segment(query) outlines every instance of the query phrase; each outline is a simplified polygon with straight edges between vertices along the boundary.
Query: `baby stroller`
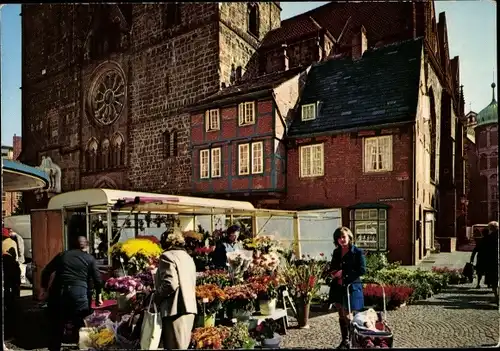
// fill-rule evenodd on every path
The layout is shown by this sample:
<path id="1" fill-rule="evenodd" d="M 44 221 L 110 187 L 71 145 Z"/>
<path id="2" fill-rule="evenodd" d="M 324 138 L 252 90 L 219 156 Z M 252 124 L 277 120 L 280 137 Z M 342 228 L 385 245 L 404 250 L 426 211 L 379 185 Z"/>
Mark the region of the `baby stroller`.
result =
<path id="1" fill-rule="evenodd" d="M 386 307 L 386 297 L 384 287 L 379 283 L 382 289 L 383 305 L 383 312 L 377 312 L 378 320 L 378 325 L 383 327 L 382 330 L 375 331 L 370 329 L 363 325 L 359 325 L 353 317 L 350 304 L 349 288 L 350 284 L 347 287 L 347 302 L 349 314 L 351 317 L 349 325 L 349 348 L 393 348 L 393 334 L 391 329 L 388 325 L 386 318 L 387 314 Z M 359 314 L 364 312 L 358 312 Z"/>

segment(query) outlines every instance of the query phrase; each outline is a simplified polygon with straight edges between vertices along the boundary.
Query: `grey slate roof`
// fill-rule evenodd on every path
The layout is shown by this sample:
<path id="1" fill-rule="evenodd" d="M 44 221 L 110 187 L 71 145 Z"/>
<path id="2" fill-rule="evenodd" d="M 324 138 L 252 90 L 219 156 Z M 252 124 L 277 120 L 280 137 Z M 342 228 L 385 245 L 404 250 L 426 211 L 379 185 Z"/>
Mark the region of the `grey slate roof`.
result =
<path id="1" fill-rule="evenodd" d="M 289 131 L 289 136 L 299 136 L 331 131 L 410 121 L 415 117 L 417 107 L 423 39 L 419 38 L 384 46 L 380 48 L 367 50 L 360 60 L 354 61 L 350 58 L 332 59 L 318 64 L 312 67 L 308 75 L 306 84 L 301 97 L 300 105 L 319 102 L 316 119 L 309 121 L 301 121 L 301 108 L 299 107 Z"/>

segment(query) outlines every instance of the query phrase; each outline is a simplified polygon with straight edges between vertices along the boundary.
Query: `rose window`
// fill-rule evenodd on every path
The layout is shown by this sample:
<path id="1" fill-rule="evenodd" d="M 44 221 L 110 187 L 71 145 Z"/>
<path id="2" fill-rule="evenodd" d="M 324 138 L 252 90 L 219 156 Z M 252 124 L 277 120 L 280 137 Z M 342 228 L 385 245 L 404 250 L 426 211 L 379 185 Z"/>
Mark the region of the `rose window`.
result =
<path id="1" fill-rule="evenodd" d="M 89 102 L 94 118 L 100 123 L 104 125 L 108 125 L 114 122 L 121 114 L 125 105 L 126 93 L 126 85 L 123 73 L 116 69 L 112 69 L 101 73 L 96 78 L 89 98 Z"/>

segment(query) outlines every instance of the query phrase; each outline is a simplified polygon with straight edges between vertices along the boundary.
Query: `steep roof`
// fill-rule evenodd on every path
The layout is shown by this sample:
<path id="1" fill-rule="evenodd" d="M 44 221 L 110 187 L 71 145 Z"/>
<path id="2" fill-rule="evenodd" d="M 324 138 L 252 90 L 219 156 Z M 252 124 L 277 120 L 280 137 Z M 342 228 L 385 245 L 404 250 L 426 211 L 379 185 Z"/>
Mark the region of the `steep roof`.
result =
<path id="1" fill-rule="evenodd" d="M 495 92 L 494 90 L 496 86 L 495 83 L 491 83 L 491 87 L 493 91 L 492 96 L 492 100 L 488 106 L 487 106 L 476 115 L 477 123 L 476 127 L 485 125 L 490 124 L 498 123 L 498 106 L 497 102 L 495 98 Z"/>
<path id="2" fill-rule="evenodd" d="M 317 117 L 310 121 L 301 121 L 300 108 L 290 128 L 289 136 L 297 136 L 346 129 L 410 121 L 414 118 L 417 107 L 423 40 L 419 38 L 397 43 L 379 48 L 366 51 L 360 60 L 354 61 L 350 58 L 334 59 L 313 66 L 308 75 L 306 84 L 302 94 L 300 105 L 319 102 Z"/>
<path id="3" fill-rule="evenodd" d="M 293 77 L 305 69 L 306 68 L 300 66 L 284 71 L 280 71 L 267 74 L 253 78 L 241 81 L 239 84 L 229 86 L 206 98 L 198 102 L 196 106 L 188 110 L 196 110 L 205 105 L 223 101 L 228 102 L 230 98 L 243 96 L 252 93 L 274 88 L 280 84 Z"/>
<path id="4" fill-rule="evenodd" d="M 392 2 L 331 2 L 315 9 L 288 19 L 281 22 L 281 27 L 269 32 L 262 42 L 261 48 L 265 49 L 280 44 L 291 42 L 301 37 L 318 31 L 322 28 L 329 31 L 335 39 L 339 37 L 351 17 L 349 25 L 356 28 L 362 25 L 366 28 L 370 46 L 383 39 L 388 39 L 394 37 L 400 37 L 404 31 L 412 35 L 413 7 L 412 2 L 402 2 L 398 3 Z"/>

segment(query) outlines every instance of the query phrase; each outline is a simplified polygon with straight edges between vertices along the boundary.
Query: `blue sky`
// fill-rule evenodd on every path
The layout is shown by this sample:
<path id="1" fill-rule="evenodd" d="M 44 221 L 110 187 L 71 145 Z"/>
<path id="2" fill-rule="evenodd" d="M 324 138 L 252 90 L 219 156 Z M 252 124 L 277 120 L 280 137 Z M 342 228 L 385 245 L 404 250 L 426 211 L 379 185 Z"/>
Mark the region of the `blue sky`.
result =
<path id="1" fill-rule="evenodd" d="M 464 86 L 467 113 L 470 107 L 477 112 L 491 102 L 492 93 L 490 85 L 497 75 L 496 34 L 496 3 L 490 0 L 481 1 L 435 1 L 436 13 L 446 12 L 450 47 L 450 59 L 459 54 L 460 64 L 461 82 Z M 6 5 L 0 10 L 1 50 L 1 122 L 2 132 L 1 139 L 2 145 L 12 145 L 12 138 L 14 134 L 21 135 L 21 59 L 21 28 L 20 5 Z M 282 20 L 322 5 L 327 2 L 281 2 L 282 10 Z"/>

